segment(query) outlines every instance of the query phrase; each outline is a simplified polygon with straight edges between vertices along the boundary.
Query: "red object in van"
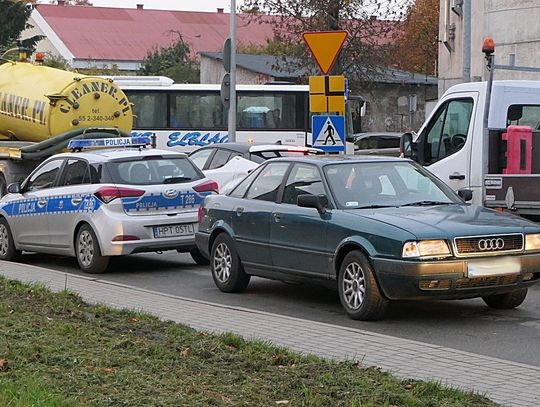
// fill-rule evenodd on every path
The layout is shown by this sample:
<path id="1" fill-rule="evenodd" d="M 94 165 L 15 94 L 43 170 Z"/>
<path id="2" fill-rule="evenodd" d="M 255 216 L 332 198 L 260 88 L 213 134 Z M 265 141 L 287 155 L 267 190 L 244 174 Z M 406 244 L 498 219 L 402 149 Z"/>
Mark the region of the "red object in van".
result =
<path id="1" fill-rule="evenodd" d="M 531 174 L 532 170 L 532 128 L 528 126 L 511 125 L 507 127 L 507 132 L 502 134 L 502 139 L 507 142 L 507 153 L 506 151 L 507 163 L 506 168 L 503 169 L 503 174 Z"/>

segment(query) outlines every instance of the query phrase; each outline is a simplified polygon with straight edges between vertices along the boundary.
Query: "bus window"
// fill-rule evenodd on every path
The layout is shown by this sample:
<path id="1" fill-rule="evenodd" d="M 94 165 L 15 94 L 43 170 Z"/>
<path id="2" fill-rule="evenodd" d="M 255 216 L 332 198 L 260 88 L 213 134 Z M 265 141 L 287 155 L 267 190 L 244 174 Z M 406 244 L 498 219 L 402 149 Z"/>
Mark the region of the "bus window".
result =
<path id="1" fill-rule="evenodd" d="M 170 124 L 171 128 L 204 129 L 221 129 L 226 128 L 227 124 L 226 116 L 223 107 L 219 93 L 214 92 L 210 94 L 190 92 L 184 93 L 175 93 L 171 95 L 170 104 Z"/>
<path id="2" fill-rule="evenodd" d="M 295 129 L 304 130 L 306 113 L 304 110 L 305 106 L 305 95 L 301 93 L 287 92 L 266 92 L 263 94 L 260 92 L 237 92 L 237 124 L 239 130 L 248 129 L 262 129 L 269 130 L 273 129 L 284 130 L 291 130 Z"/>
<path id="3" fill-rule="evenodd" d="M 133 102 L 133 111 L 135 116 L 134 121 L 134 127 L 144 129 L 167 128 L 166 95 L 162 93 L 140 91 L 142 92 L 134 92 L 129 94 L 129 99 L 132 104 Z"/>

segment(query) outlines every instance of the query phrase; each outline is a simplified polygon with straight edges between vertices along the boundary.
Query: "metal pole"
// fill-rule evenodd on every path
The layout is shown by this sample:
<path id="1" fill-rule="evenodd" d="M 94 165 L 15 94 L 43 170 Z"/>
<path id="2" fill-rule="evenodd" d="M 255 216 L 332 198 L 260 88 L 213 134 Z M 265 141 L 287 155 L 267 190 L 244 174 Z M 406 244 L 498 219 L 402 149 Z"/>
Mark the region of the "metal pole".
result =
<path id="1" fill-rule="evenodd" d="M 483 183 L 486 175 L 489 171 L 489 130 L 488 126 L 489 122 L 489 114 L 493 81 L 494 65 L 494 55 L 491 53 L 486 55 L 488 73 L 488 80 L 486 86 L 486 99 L 484 105 L 483 130 L 482 149 L 482 183 Z M 482 188 L 482 205 L 485 201 L 485 188 Z"/>
<path id="2" fill-rule="evenodd" d="M 236 103 L 236 0 L 231 0 L 230 23 L 230 36 L 231 42 L 230 53 L 231 51 L 230 60 L 231 65 L 230 72 L 230 102 L 228 120 L 228 138 L 229 142 L 236 142 L 236 110 L 237 112 Z"/>
<path id="3" fill-rule="evenodd" d="M 471 0 L 463 0 L 463 82 L 470 82 L 471 74 L 471 8 Z"/>

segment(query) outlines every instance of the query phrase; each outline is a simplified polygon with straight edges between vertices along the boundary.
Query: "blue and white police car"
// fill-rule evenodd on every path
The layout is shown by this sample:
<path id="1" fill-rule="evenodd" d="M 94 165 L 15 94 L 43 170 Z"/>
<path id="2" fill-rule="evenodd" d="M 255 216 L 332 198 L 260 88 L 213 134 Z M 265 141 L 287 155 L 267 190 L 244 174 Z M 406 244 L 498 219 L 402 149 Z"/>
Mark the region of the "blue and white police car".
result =
<path id="1" fill-rule="evenodd" d="M 197 263 L 207 265 L 207 261 L 196 248 L 194 235 L 197 229 L 198 209 L 206 195 L 219 192 L 217 183 L 206 178 L 184 153 L 145 148 L 149 138 L 133 138 L 71 140 L 69 147 L 73 151 L 54 155 L 43 162 L 21 183 L 9 184 L 7 195 L 0 200 L 0 260 L 14 261 L 25 251 L 75 256 L 81 269 L 89 273 L 100 273 L 106 270 L 110 257 L 143 252 L 171 250 L 190 253 Z"/>

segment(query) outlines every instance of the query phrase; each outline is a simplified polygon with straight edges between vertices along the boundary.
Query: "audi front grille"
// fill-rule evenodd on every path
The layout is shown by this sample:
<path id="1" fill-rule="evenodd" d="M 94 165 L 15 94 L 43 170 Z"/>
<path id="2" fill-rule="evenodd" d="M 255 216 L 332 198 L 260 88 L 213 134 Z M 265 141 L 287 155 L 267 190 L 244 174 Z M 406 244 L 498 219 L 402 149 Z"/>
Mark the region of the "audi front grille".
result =
<path id="1" fill-rule="evenodd" d="M 456 256 L 487 256 L 491 255 L 515 252 L 519 252 L 523 250 L 524 242 L 523 234 L 510 234 L 506 235 L 498 235 L 476 236 L 454 238 L 454 245 Z"/>

